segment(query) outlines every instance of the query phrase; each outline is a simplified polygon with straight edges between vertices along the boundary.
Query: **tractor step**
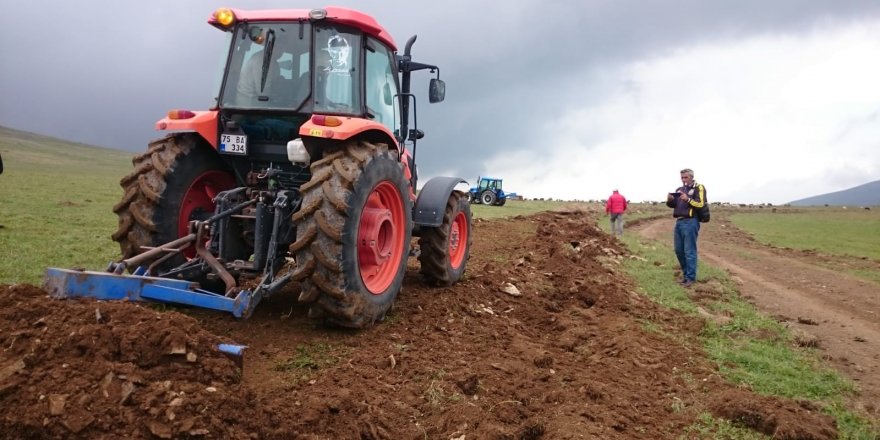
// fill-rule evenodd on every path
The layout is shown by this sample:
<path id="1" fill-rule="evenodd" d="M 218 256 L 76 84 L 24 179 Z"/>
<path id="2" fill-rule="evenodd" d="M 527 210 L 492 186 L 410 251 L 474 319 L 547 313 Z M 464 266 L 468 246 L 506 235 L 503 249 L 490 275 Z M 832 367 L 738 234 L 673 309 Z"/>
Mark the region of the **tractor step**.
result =
<path id="1" fill-rule="evenodd" d="M 152 301 L 187 305 L 229 312 L 238 318 L 248 318 L 263 295 L 254 295 L 250 290 L 242 290 L 233 298 L 200 289 L 199 284 L 195 282 L 139 275 L 140 269 L 130 276 L 111 273 L 49 268 L 45 273 L 43 288 L 52 297 L 61 299 L 75 297 L 89 297 L 101 300 Z"/>

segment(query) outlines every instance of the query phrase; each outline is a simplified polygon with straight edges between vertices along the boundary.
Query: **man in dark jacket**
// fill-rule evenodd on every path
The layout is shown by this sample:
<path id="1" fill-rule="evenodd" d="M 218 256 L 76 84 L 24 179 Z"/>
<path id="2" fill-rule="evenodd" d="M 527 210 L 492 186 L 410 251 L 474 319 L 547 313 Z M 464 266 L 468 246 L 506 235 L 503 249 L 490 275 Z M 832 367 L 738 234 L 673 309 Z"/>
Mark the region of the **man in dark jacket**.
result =
<path id="1" fill-rule="evenodd" d="M 694 181 L 694 172 L 690 169 L 682 169 L 680 173 L 682 184 L 675 192 L 667 194 L 667 206 L 673 209 L 673 216 L 676 220 L 674 231 L 674 249 L 684 277 L 679 282 L 685 287 L 689 287 L 696 281 L 697 263 L 697 241 L 700 225 L 698 218 L 698 210 L 704 206 L 705 196 L 705 188 Z"/>
<path id="2" fill-rule="evenodd" d="M 623 214 L 627 207 L 627 202 L 624 196 L 621 195 L 617 189 L 613 189 L 613 194 L 608 199 L 606 205 L 606 215 L 610 215 L 612 233 L 616 236 L 622 236 L 623 232 Z"/>

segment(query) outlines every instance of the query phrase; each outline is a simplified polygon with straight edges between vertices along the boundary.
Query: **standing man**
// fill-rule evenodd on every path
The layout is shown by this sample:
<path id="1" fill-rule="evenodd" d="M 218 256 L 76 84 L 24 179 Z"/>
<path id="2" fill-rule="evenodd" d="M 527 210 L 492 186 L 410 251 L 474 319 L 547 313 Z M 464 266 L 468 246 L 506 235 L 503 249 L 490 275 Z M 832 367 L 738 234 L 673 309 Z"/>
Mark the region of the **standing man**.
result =
<path id="1" fill-rule="evenodd" d="M 681 285 L 688 288 L 695 282 L 697 269 L 697 241 L 700 225 L 697 215 L 699 209 L 704 206 L 705 196 L 705 188 L 694 181 L 694 172 L 690 169 L 682 169 L 680 173 L 682 185 L 674 192 L 667 195 L 667 206 L 673 209 L 673 216 L 676 220 L 674 231 L 674 249 L 684 277 L 680 281 Z"/>
<path id="2" fill-rule="evenodd" d="M 612 233 L 616 236 L 622 236 L 623 232 L 623 214 L 627 207 L 627 202 L 624 196 L 621 195 L 617 189 L 613 189 L 613 194 L 608 199 L 606 205 L 606 215 L 610 215 Z"/>

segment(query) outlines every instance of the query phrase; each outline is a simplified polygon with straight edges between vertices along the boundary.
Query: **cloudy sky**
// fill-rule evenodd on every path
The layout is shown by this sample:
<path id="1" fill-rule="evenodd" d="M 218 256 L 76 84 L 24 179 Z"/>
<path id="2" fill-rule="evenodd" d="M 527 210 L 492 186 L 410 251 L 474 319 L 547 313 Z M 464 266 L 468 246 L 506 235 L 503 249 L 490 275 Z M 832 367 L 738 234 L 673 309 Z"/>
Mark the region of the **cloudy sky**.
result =
<path id="1" fill-rule="evenodd" d="M 505 189 L 531 197 L 601 199 L 617 188 L 632 201 L 658 200 L 679 184 L 678 170 L 692 167 L 713 201 L 783 203 L 880 179 L 880 2 L 833 0 L 586 0 L 398 1 L 334 1 L 373 14 L 391 33 L 401 47 L 412 34 L 419 34 L 413 52 L 415 60 L 440 65 L 448 96 L 441 104 L 427 105 L 427 74 L 414 80 L 419 97 L 419 124 L 426 133 L 417 150 L 421 182 L 434 175 L 459 175 L 473 182 L 479 174 L 504 178 Z M 160 133 L 153 130 L 154 122 L 172 108 L 205 109 L 212 103 L 221 55 L 225 51 L 223 34 L 205 22 L 213 10 L 224 5 L 248 9 L 324 6 L 283 1 L 188 1 L 48 0 L 9 2 L 0 18 L 0 125 L 112 148 L 141 152 Z"/>

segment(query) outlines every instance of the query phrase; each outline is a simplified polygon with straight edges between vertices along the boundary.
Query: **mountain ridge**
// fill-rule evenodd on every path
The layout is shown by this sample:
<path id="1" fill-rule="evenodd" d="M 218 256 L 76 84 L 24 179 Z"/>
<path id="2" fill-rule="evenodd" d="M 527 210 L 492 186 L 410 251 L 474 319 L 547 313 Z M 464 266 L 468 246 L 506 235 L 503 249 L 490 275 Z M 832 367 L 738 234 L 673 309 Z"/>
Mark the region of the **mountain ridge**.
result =
<path id="1" fill-rule="evenodd" d="M 817 195 L 793 201 L 788 204 L 793 206 L 821 206 L 825 205 L 840 206 L 880 206 L 880 180 L 878 180 L 860 185 L 844 190 Z"/>

